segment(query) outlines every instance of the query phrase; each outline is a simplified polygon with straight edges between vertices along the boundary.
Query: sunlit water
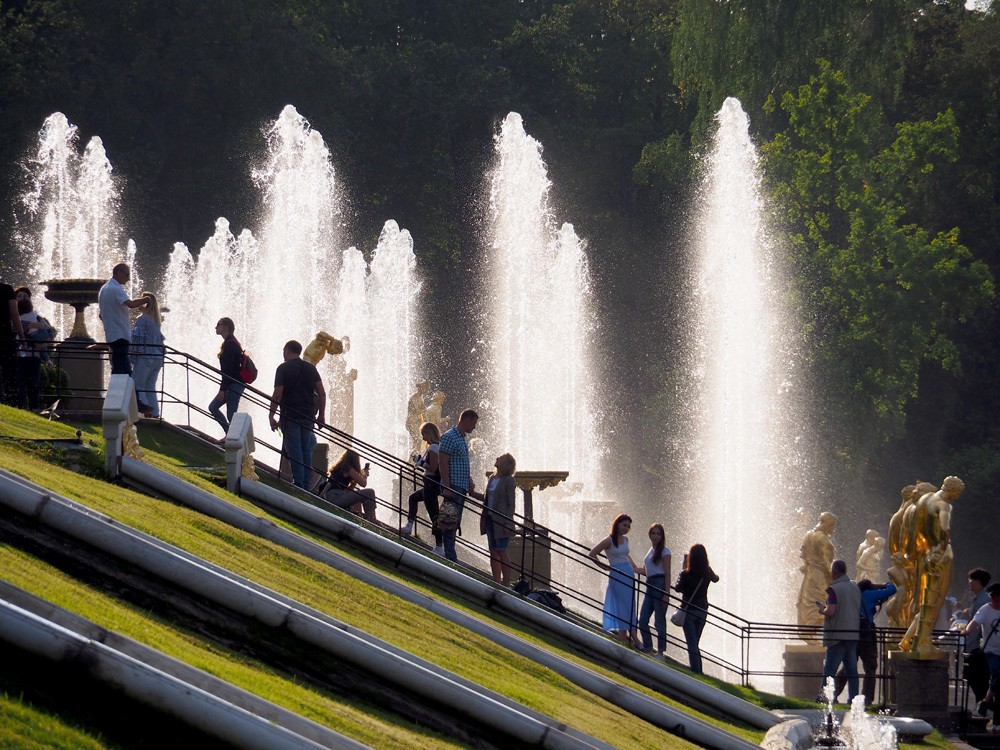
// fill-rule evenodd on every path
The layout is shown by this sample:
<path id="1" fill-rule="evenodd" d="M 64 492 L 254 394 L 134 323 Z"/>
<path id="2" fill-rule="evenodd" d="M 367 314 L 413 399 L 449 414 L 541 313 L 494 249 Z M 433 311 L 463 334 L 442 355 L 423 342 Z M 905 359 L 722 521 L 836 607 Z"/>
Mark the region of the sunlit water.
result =
<path id="1" fill-rule="evenodd" d="M 496 159 L 490 182 L 491 227 L 488 247 L 489 303 L 484 329 L 489 335 L 482 348 L 488 353 L 485 391 L 489 395 L 482 433 L 488 447 L 490 467 L 495 456 L 508 451 L 516 457 L 519 470 L 569 471 L 569 478 L 563 485 L 535 494 L 535 516 L 558 531 L 579 539 L 590 535 L 588 514 L 600 496 L 598 469 L 603 446 L 595 437 L 595 387 L 590 354 L 595 321 L 592 285 L 584 243 L 571 224 L 558 222 L 549 204 L 550 185 L 540 143 L 525 132 L 521 116 L 512 112 L 504 120 L 495 141 Z M 595 527 L 603 529 L 609 519 L 595 518 Z"/>
<path id="2" fill-rule="evenodd" d="M 699 212 L 695 271 L 689 285 L 691 326 L 685 355 L 690 361 L 686 401 L 689 411 L 679 432 L 685 436 L 686 474 L 678 483 L 683 506 L 671 508 L 677 528 L 677 560 L 691 543 L 703 542 L 721 582 L 710 589 L 710 602 L 753 621 L 794 622 L 795 600 L 801 578 L 798 569 L 803 515 L 799 508 L 811 508 L 806 431 L 798 406 L 802 387 L 794 343 L 799 329 L 782 304 L 783 278 L 776 249 L 765 224 L 758 157 L 750 137 L 748 119 L 737 100 L 728 98 L 716 117 L 718 129 L 706 160 Z M 731 639 L 719 654 L 738 664 L 737 643 Z M 705 649 L 720 649 L 710 627 L 705 633 Z M 757 663 L 781 658 L 778 652 L 764 656 L 755 644 Z M 780 669 L 780 662 L 765 665 Z"/>
<path id="3" fill-rule="evenodd" d="M 27 188 L 20 198 L 24 215 L 15 238 L 22 251 L 25 277 L 16 282 L 28 284 L 33 290 L 33 306 L 67 336 L 72 325 L 74 311 L 66 305 L 56 305 L 44 299 L 42 282 L 54 278 L 110 278 L 113 266 L 121 261 L 135 264 L 135 244 L 124 239 L 120 216 L 119 191 L 101 139 L 94 135 L 80 153 L 78 129 L 60 112 L 47 117 L 39 133 L 36 151 L 26 161 Z M 97 319 L 95 305 L 87 310 L 87 330 L 96 339 L 103 340 L 103 331 Z M 130 289 L 137 294 L 143 288 L 139 270 L 134 268 Z"/>
<path id="4" fill-rule="evenodd" d="M 420 290 L 412 238 L 392 221 L 387 222 L 368 264 L 356 247 L 344 250 L 339 228 L 338 186 L 329 150 L 321 136 L 289 105 L 268 131 L 268 151 L 264 165 L 253 173 L 262 198 L 261 226 L 254 232 L 246 228 L 236 237 L 225 219 L 218 219 L 215 232 L 194 258 L 184 245 L 174 246 L 164 284 L 164 300 L 171 310 L 164 327 L 168 343 L 216 365 L 221 339 L 214 334 L 215 321 L 224 316 L 235 320 L 237 337 L 254 359 L 261 373 L 256 386 L 269 393 L 284 343 L 293 338 L 306 346 L 318 331 L 350 339 L 350 350 L 341 357 L 325 357 L 319 370 L 332 398 L 351 367 L 358 372 L 354 393 L 354 435 L 404 458 L 410 446 L 405 430 L 406 405 L 416 386 L 419 327 L 417 296 Z M 206 406 L 216 391 L 209 383 L 198 386 L 192 400 Z M 374 473 L 373 484 L 380 495 L 390 495 L 391 481 Z M 251 409 L 258 433 L 266 437 L 266 412 Z M 221 432 L 209 418 L 197 418 L 197 426 L 212 434 Z"/>

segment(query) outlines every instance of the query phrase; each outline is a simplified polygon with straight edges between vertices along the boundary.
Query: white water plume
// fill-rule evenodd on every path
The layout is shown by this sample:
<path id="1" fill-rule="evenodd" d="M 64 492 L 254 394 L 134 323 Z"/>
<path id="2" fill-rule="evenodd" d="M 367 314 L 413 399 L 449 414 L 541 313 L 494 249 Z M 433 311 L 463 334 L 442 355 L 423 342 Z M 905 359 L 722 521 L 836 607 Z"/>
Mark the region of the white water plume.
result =
<path id="1" fill-rule="evenodd" d="M 491 238 L 489 252 L 490 294 L 489 327 L 488 408 L 481 425 L 492 456 L 509 451 L 518 459 L 518 469 L 568 471 L 570 477 L 563 487 L 547 491 L 549 498 L 567 493 L 574 484 L 578 498 L 596 499 L 600 448 L 595 438 L 594 390 L 589 352 L 595 324 L 590 277 L 584 243 L 568 222 L 558 226 L 549 206 L 550 185 L 539 142 L 525 133 L 521 116 L 511 112 L 503 122 L 496 140 L 497 164 L 491 175 Z M 535 505 L 536 517 L 565 533 L 580 535 L 585 503 L 575 503 L 577 518 L 558 521 L 550 517 L 543 493 Z"/>

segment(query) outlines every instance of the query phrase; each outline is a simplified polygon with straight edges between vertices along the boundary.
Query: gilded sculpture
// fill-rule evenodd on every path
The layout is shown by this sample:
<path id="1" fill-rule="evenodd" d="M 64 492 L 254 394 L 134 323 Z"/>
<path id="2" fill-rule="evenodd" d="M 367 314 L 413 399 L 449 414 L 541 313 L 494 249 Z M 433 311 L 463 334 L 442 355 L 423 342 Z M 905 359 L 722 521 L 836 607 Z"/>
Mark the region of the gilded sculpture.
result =
<path id="1" fill-rule="evenodd" d="M 874 583 L 880 582 L 881 574 L 881 564 L 886 541 L 883 537 L 879 536 L 876 530 L 870 529 L 866 531 L 866 539 L 859 545 L 856 555 L 856 572 L 855 581 L 860 581 L 866 579 Z"/>
<path id="2" fill-rule="evenodd" d="M 314 338 L 305 348 L 302 354 L 302 359 L 316 366 L 323 359 L 326 354 L 335 355 L 342 354 L 345 350 L 344 342 L 333 337 L 325 332 L 321 331 L 316 334 Z"/>
<path id="3" fill-rule="evenodd" d="M 411 437 L 412 451 L 419 451 L 422 444 L 422 437 L 420 433 L 420 427 L 423 422 L 428 421 L 424 417 L 426 406 L 425 399 L 430 389 L 430 381 L 420 381 L 417 385 L 417 390 L 409 398 L 405 423 L 406 432 Z"/>
<path id="4" fill-rule="evenodd" d="M 834 548 L 831 537 L 836 524 L 836 516 L 828 511 L 820 514 L 817 525 L 805 535 L 800 554 L 803 563 L 800 569 L 803 574 L 803 579 L 797 603 L 798 624 L 808 626 L 821 626 L 824 619 L 817 607 L 817 602 L 826 602 L 826 590 L 830 583 L 830 570 L 834 557 Z"/>
<path id="5" fill-rule="evenodd" d="M 933 484 L 921 480 L 912 485 L 908 485 L 901 490 L 901 504 L 889 521 L 888 544 L 891 564 L 887 572 L 887 578 L 897 587 L 897 593 L 890 599 L 885 608 L 891 627 L 905 630 L 909 625 L 912 618 L 912 595 L 914 583 L 914 564 L 906 555 L 915 504 L 923 494 L 937 490 Z"/>
<path id="6" fill-rule="evenodd" d="M 946 654 L 934 645 L 932 638 L 933 628 L 950 586 L 954 563 L 950 535 L 952 504 L 964 491 L 964 484 L 958 477 L 948 476 L 943 482 L 939 490 L 922 494 L 904 513 L 904 554 L 913 566 L 913 586 L 910 605 L 911 619 L 906 633 L 899 643 L 900 650 L 916 658 L 925 659 L 941 658 Z"/>

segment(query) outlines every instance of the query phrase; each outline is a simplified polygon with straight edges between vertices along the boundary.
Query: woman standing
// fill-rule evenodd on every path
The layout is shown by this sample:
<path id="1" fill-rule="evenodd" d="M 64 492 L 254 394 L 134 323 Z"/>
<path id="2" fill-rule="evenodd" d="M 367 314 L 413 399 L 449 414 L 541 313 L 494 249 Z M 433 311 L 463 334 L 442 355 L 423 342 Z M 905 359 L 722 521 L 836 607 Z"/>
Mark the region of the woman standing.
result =
<path id="1" fill-rule="evenodd" d="M 359 453 L 347 448 L 330 468 L 328 487 L 324 495 L 326 500 L 337 507 L 346 508 L 357 514 L 359 504 L 362 508 L 364 517 L 371 522 L 376 522 L 376 495 L 373 489 L 366 488 L 369 471 L 369 466 L 361 467 Z"/>
<path id="2" fill-rule="evenodd" d="M 647 553 L 640 571 L 647 576 L 646 589 L 639 616 L 639 628 L 642 638 L 642 650 L 647 653 L 652 651 L 652 639 L 649 627 L 650 615 L 655 615 L 654 621 L 657 637 L 657 656 L 663 657 L 666 645 L 666 609 L 668 598 L 666 581 L 670 578 L 671 552 L 665 545 L 665 536 L 664 527 L 658 523 L 653 523 L 648 531 L 651 547 Z"/>
<path id="3" fill-rule="evenodd" d="M 685 558 L 684 567 L 673 589 L 682 594 L 682 606 L 686 611 L 683 627 L 691 670 L 696 673 L 702 673 L 702 660 L 699 646 L 700 638 L 706 622 L 708 606 L 707 589 L 711 583 L 716 583 L 720 580 L 709 565 L 706 548 L 700 543 L 692 546 Z"/>
<path id="4" fill-rule="evenodd" d="M 218 355 L 220 362 L 220 390 L 208 407 L 209 411 L 226 433 L 228 432 L 229 424 L 238 408 L 241 397 L 246 387 L 240 376 L 240 370 L 243 351 L 242 347 L 234 335 L 235 325 L 231 318 L 223 317 L 218 322 L 215 329 L 216 333 L 224 338 Z M 222 405 L 226 406 L 225 418 L 220 410 Z"/>
<path id="5" fill-rule="evenodd" d="M 160 418 L 160 404 L 157 391 L 157 380 L 164 363 L 164 337 L 161 331 L 162 317 L 155 294 L 144 291 L 140 297 L 146 299 L 147 303 L 132 327 L 130 354 L 133 370 L 132 375 L 137 392 L 137 400 L 150 405 L 151 409 L 149 417 Z"/>
<path id="6" fill-rule="evenodd" d="M 512 566 L 508 551 L 509 540 L 514 534 L 513 516 L 515 509 L 515 482 L 513 478 L 517 463 L 511 454 L 505 453 L 495 460 L 496 473 L 488 481 L 486 491 L 483 497 L 484 507 L 480 520 L 480 532 L 487 536 L 492 576 L 495 582 L 509 586 Z"/>
<path id="7" fill-rule="evenodd" d="M 430 519 L 435 543 L 434 554 L 444 556 L 443 535 L 436 525 L 439 507 L 438 500 L 440 475 L 438 467 L 440 434 L 439 428 L 433 422 L 425 422 L 418 428 L 426 446 L 425 452 L 414 457 L 416 465 L 423 469 L 423 487 L 409 495 L 407 521 L 401 529 L 403 536 L 413 533 L 420 501 L 424 502 Z"/>
<path id="8" fill-rule="evenodd" d="M 631 637 L 634 643 L 638 640 L 635 632 L 636 622 L 635 610 L 633 602 L 634 582 L 634 574 L 640 571 L 630 557 L 627 535 L 630 531 L 632 520 L 628 515 L 622 514 L 614 519 L 609 536 L 597 544 L 587 555 L 601 567 L 609 571 L 609 580 L 603 608 L 603 629 L 613 634 L 616 638 L 624 643 Z M 598 555 L 602 552 L 606 553 L 610 565 L 605 565 L 598 560 Z"/>

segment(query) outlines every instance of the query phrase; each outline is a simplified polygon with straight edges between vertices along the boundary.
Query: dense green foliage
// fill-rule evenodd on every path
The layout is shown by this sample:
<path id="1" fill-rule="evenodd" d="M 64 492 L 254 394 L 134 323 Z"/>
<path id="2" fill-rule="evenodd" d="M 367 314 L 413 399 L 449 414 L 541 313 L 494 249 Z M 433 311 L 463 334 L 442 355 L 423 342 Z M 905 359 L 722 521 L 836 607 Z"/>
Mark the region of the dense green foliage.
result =
<path id="1" fill-rule="evenodd" d="M 833 415 L 846 402 L 849 425 L 864 425 L 862 441 L 841 425 L 829 427 L 835 444 L 896 454 L 905 443 L 923 445 L 922 466 L 1000 443 L 1000 396 L 992 385 L 1000 356 L 998 307 L 988 302 L 1000 255 L 1000 11 L 968 11 L 961 0 L 846 0 L 829 4 L 796 0 L 484 0 L 241 1 L 0 0 L 0 203 L 0 237 L 10 241 L 22 177 L 20 166 L 44 117 L 58 109 L 80 128 L 82 138 L 101 135 L 122 184 L 128 231 L 145 254 L 164 257 L 175 240 L 200 248 L 218 215 L 228 217 L 236 231 L 254 222 L 255 196 L 249 168 L 262 152 L 263 128 L 289 102 L 327 139 L 346 198 L 342 218 L 350 242 L 370 251 L 384 220 L 393 218 L 412 232 L 431 296 L 450 300 L 483 243 L 483 177 L 492 157 L 491 133 L 508 111 L 520 111 L 531 134 L 543 142 L 559 213 L 587 239 L 599 295 L 608 400 L 623 414 L 654 405 L 670 420 L 670 352 L 679 336 L 676 302 L 658 288 L 687 263 L 686 219 L 696 183 L 693 169 L 724 96 L 739 96 L 765 152 L 775 209 L 800 278 L 792 297 L 800 306 L 813 367 L 824 376 Z M 626 472 L 659 461 L 664 426 L 658 418 L 641 447 L 620 446 Z M 1000 476 L 1000 466 L 977 460 L 981 480 Z M 435 314 L 448 319 L 454 312 L 434 305 Z M 637 270 L 650 288 L 637 287 Z"/>

